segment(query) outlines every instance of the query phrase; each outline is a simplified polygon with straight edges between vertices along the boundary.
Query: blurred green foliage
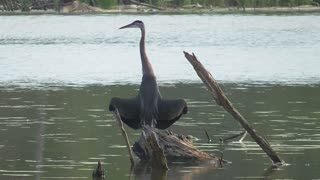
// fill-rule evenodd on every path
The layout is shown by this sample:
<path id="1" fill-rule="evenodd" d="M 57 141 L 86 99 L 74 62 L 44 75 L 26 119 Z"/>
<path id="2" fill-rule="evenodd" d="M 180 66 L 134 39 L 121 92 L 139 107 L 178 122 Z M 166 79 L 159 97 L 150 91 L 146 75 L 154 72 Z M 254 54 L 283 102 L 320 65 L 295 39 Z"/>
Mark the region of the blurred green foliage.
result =
<path id="1" fill-rule="evenodd" d="M 118 5 L 118 1 L 116 0 L 98 0 L 98 4 L 100 4 L 100 7 L 106 9 L 110 8 L 114 6 Z"/>
<path id="2" fill-rule="evenodd" d="M 100 7 L 104 9 L 109 9 L 119 4 L 121 4 L 121 1 L 115 0 L 78 0 L 81 2 L 88 4 L 92 6 L 95 6 Z"/>
<path id="3" fill-rule="evenodd" d="M 59 12 L 60 10 L 60 0 L 53 0 L 54 10 Z"/>
<path id="4" fill-rule="evenodd" d="M 32 3 L 32 1 L 30 0 L 20 0 L 21 7 L 21 11 L 27 12 L 30 11 L 30 7 Z"/>

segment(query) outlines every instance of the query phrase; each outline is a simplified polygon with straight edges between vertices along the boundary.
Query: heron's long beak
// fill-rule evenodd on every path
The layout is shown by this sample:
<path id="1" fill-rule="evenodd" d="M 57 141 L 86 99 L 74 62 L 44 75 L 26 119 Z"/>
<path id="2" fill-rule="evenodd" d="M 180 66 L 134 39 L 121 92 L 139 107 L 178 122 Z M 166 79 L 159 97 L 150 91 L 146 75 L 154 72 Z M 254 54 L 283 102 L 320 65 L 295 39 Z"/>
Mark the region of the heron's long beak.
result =
<path id="1" fill-rule="evenodd" d="M 130 28 L 134 28 L 135 27 L 133 23 L 131 23 L 129 24 L 119 28 L 120 29 Z"/>

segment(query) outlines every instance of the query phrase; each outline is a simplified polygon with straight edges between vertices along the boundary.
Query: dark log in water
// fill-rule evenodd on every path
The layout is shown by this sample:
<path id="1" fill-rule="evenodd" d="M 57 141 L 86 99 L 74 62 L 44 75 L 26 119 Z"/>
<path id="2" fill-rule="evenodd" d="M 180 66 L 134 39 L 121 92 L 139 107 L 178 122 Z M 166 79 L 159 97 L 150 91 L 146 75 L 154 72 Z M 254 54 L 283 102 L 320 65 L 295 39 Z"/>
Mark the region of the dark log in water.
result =
<path id="1" fill-rule="evenodd" d="M 194 147 L 190 137 L 176 134 L 170 131 L 163 131 L 147 126 L 143 128 L 142 134 L 139 140 L 134 144 L 133 149 L 134 153 L 143 161 L 151 162 L 153 164 L 152 160 L 156 160 L 159 164 L 160 161 L 167 161 L 168 163 L 175 162 L 188 162 L 193 163 L 206 162 L 210 162 L 215 164 L 219 163 L 219 158 L 209 154 L 201 151 L 195 147 Z"/>
<path id="2" fill-rule="evenodd" d="M 235 118 L 241 125 L 251 136 L 264 151 L 267 154 L 274 164 L 280 164 L 280 165 L 284 163 L 277 154 L 272 148 L 267 141 L 267 140 L 260 136 L 254 128 L 248 122 L 238 111 L 232 104 L 225 95 L 223 91 L 221 89 L 217 82 L 196 57 L 194 54 L 190 54 L 186 52 L 184 52 L 186 58 L 191 64 L 200 78 L 203 82 L 217 103 L 217 104 L 221 106 Z"/>
<path id="3" fill-rule="evenodd" d="M 92 176 L 94 180 L 100 180 L 104 179 L 105 176 L 104 171 L 105 171 L 101 164 L 101 162 L 99 159 L 97 166 L 95 170 L 93 171 Z"/>

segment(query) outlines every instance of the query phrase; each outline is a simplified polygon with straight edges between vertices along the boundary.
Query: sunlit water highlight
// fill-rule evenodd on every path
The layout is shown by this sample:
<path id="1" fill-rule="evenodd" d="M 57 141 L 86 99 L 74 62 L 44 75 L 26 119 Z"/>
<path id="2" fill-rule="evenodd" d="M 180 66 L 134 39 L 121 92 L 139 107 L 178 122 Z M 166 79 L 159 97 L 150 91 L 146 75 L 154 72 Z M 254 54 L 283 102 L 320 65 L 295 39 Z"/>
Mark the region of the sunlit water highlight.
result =
<path id="1" fill-rule="evenodd" d="M 227 82 L 252 82 L 302 84 L 311 83 L 319 83 L 320 71 L 319 51 L 320 43 L 320 16 L 316 15 L 288 16 L 262 16 L 218 15 L 199 15 L 137 16 L 115 15 L 57 16 L 0 16 L 0 84 L 34 85 L 39 84 L 101 84 L 128 83 L 139 84 L 141 77 L 141 68 L 138 47 L 140 32 L 136 29 L 118 30 L 118 28 L 139 18 L 145 22 L 147 31 L 147 52 L 153 65 L 160 82 L 165 83 L 188 82 L 198 82 L 198 78 L 191 73 L 192 69 L 184 57 L 182 51 L 195 52 L 202 61 L 217 79 Z"/>

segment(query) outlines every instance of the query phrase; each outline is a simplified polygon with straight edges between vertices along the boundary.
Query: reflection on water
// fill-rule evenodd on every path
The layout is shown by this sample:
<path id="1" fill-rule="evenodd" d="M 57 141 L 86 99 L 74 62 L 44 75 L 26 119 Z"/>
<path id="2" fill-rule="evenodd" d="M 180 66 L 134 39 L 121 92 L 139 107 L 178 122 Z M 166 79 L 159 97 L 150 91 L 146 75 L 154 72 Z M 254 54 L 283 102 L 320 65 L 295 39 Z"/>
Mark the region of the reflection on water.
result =
<path id="1" fill-rule="evenodd" d="M 129 97 L 137 93 L 137 85 L 118 85 L 71 87 L 66 86 L 36 88 L 0 87 L 0 93 L 0 164 L 0 179 L 91 179 L 91 173 L 98 160 L 102 161 L 106 171 L 107 179 L 170 179 L 246 179 L 250 178 L 295 179 L 320 179 L 318 171 L 320 165 L 318 155 L 320 147 L 320 127 L 319 98 L 320 86 L 250 85 L 224 84 L 224 88 L 230 99 L 240 111 L 268 140 L 289 166 L 274 170 L 269 168 L 270 163 L 266 156 L 252 139 L 248 137 L 241 143 L 237 142 L 229 142 L 221 145 L 218 139 L 237 134 L 242 130 L 229 114 L 213 103 L 210 96 L 203 87 L 198 84 L 175 84 L 168 86 L 161 86 L 162 95 L 169 98 L 178 97 L 185 98 L 190 105 L 190 113 L 177 122 L 171 129 L 178 133 L 189 134 L 195 137 L 195 145 L 203 150 L 220 156 L 219 150 L 224 153 L 224 158 L 233 162 L 222 167 L 216 167 L 209 165 L 192 166 L 185 164 L 172 165 L 167 173 L 154 171 L 142 165 L 138 165 L 131 170 L 124 141 L 111 114 L 105 110 L 111 97 L 116 96 Z M 128 129 L 130 141 L 134 142 L 139 136 L 141 132 Z M 208 143 L 204 130 L 205 128 L 213 141 Z"/>

